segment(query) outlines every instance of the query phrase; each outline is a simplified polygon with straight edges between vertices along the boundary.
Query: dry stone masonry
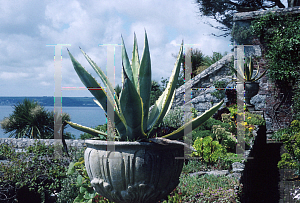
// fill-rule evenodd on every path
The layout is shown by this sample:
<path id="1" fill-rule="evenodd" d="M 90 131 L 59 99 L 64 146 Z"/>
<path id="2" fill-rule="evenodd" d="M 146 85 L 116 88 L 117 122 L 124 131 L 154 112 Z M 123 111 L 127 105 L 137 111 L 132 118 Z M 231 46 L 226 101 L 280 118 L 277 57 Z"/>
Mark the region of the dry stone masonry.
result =
<path id="1" fill-rule="evenodd" d="M 8 144 L 8 145 L 12 144 L 13 147 L 17 150 L 23 149 L 29 146 L 33 146 L 36 141 L 45 143 L 46 146 L 51 146 L 56 144 L 56 142 L 60 143 L 61 145 L 61 140 L 51 139 L 39 139 L 21 138 L 17 138 L 19 139 L 13 138 L 0 138 L 0 145 L 3 144 Z M 86 146 L 85 144 L 85 140 L 76 140 L 69 139 L 65 140 L 66 144 L 68 147 L 72 147 L 81 148 Z"/>
<path id="2" fill-rule="evenodd" d="M 172 108 L 179 106 L 183 107 L 185 105 L 190 105 L 190 102 L 185 104 L 184 100 L 185 90 L 189 88 L 192 89 L 191 101 L 192 105 L 198 112 L 202 113 L 212 107 L 211 100 L 215 103 L 220 101 L 215 97 L 211 95 L 212 92 L 219 91 L 214 88 L 213 81 L 225 81 L 227 84 L 229 81 L 228 87 L 234 88 L 234 84 L 235 83 L 231 82 L 233 76 L 231 73 L 230 68 L 226 66 L 232 59 L 234 53 L 229 53 L 220 60 L 209 67 L 193 78 L 188 82 L 183 85 L 176 90 L 175 96 Z M 223 103 L 223 108 L 225 105 Z"/>

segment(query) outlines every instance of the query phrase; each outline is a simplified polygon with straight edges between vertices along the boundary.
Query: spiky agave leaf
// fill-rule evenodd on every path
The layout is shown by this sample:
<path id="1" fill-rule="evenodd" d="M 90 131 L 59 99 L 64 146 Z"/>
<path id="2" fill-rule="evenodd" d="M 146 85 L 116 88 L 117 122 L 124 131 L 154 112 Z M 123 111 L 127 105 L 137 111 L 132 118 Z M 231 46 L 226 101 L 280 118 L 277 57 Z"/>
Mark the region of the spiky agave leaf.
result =
<path id="1" fill-rule="evenodd" d="M 82 131 L 86 133 L 88 133 L 94 136 L 99 136 L 99 134 L 103 135 L 107 137 L 107 134 L 101 131 L 95 130 L 95 129 L 80 125 L 80 124 L 75 123 L 68 121 L 64 121 L 72 127 L 78 130 Z"/>
<path id="2" fill-rule="evenodd" d="M 85 69 L 72 55 L 68 50 L 69 55 L 73 64 L 74 68 L 82 82 L 99 102 L 106 113 L 107 113 L 107 105 L 109 105 L 112 107 L 109 109 L 113 109 L 115 105 L 114 100 L 111 100 L 111 98 L 107 96 L 106 92 L 104 90 L 100 85 Z M 121 135 L 127 134 L 126 133 L 126 129 L 125 127 L 126 123 L 124 119 L 118 112 L 119 111 L 114 111 L 114 116 L 115 126 L 120 134 Z"/>
<path id="3" fill-rule="evenodd" d="M 107 88 L 107 93 L 110 98 L 113 98 L 114 98 L 116 104 L 116 110 L 120 113 L 119 109 L 120 103 L 118 97 L 114 97 L 114 89 L 110 82 L 108 78 L 104 73 L 97 65 L 93 60 L 91 60 L 89 56 L 80 48 L 81 51 L 86 59 L 95 71 L 99 76 L 100 78 L 103 82 Z"/>
<path id="4" fill-rule="evenodd" d="M 192 125 L 192 131 L 200 126 L 214 114 L 221 106 L 224 102 L 224 100 L 223 100 L 208 110 L 206 111 L 201 115 L 185 124 L 176 130 L 171 133 L 161 137 L 170 139 L 175 140 L 184 136 L 184 130 L 188 125 Z"/>
<path id="5" fill-rule="evenodd" d="M 249 58 L 247 58 L 244 64 L 244 69 L 246 81 L 250 81 L 252 76 L 253 68 L 252 70 L 252 65 L 251 56 L 249 60 Z"/>
<path id="6" fill-rule="evenodd" d="M 132 55 L 132 61 L 131 65 L 133 77 L 133 81 L 132 81 L 134 85 L 137 90 L 138 93 L 140 93 L 139 84 L 140 81 L 139 80 L 140 64 L 138 50 L 138 48 L 136 35 L 134 32 L 134 43 Z"/>
<path id="7" fill-rule="evenodd" d="M 124 87 L 120 95 L 120 98 L 121 110 L 123 114 L 126 121 L 126 136 L 121 136 L 121 140 L 137 140 L 135 139 L 146 137 L 146 135 L 143 130 L 143 104 L 140 96 L 136 90 L 135 86 L 132 83 L 129 78 L 126 78 L 124 82 L 125 82 Z"/>
<path id="8" fill-rule="evenodd" d="M 150 104 L 151 84 L 151 63 L 148 42 L 146 31 L 145 32 L 144 48 L 139 71 L 139 81 L 138 85 L 139 89 L 138 91 L 142 100 L 143 104 L 143 110 L 144 114 L 143 119 L 143 131 L 146 132 L 147 130 L 148 115 L 149 111 Z"/>
<path id="9" fill-rule="evenodd" d="M 147 133 L 151 133 L 154 127 L 162 121 L 168 110 L 170 105 L 172 104 L 172 100 L 173 94 L 175 90 L 175 87 L 177 83 L 180 70 L 180 67 L 183 55 L 183 41 L 177 58 L 177 59 L 176 63 L 171 75 L 167 86 L 163 93 L 158 99 L 155 103 L 153 108 L 151 112 L 150 113 L 148 121 Z"/>

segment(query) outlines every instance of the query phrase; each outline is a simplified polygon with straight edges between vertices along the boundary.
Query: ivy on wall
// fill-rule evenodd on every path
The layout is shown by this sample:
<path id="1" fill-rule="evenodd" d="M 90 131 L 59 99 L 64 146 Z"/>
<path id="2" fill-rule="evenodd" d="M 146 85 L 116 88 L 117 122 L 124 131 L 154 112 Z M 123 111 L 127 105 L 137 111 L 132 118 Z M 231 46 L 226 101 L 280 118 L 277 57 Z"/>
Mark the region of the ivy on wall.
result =
<path id="1" fill-rule="evenodd" d="M 266 15 L 256 20 L 252 21 L 250 28 L 253 35 L 256 35 L 259 39 L 261 43 L 265 44 L 266 48 L 266 58 L 269 59 L 269 64 L 268 77 L 283 91 L 287 98 L 288 92 L 293 91 L 293 104 L 292 108 L 293 114 L 293 119 L 300 119 L 300 92 L 298 88 L 300 85 L 299 81 L 300 79 L 300 16 L 290 13 L 283 15 L 277 15 L 271 12 Z M 292 90 L 291 86 L 295 88 Z"/>
<path id="2" fill-rule="evenodd" d="M 271 12 L 266 15 L 256 20 L 252 21 L 251 29 L 253 34 L 260 38 L 261 42 L 266 44 L 266 57 L 270 62 L 270 67 L 268 71 L 268 75 L 270 79 L 274 82 L 283 86 L 287 84 L 295 85 L 296 80 L 300 76 L 299 72 L 300 62 L 300 16 L 294 16 L 290 14 L 282 15 L 277 15 Z"/>

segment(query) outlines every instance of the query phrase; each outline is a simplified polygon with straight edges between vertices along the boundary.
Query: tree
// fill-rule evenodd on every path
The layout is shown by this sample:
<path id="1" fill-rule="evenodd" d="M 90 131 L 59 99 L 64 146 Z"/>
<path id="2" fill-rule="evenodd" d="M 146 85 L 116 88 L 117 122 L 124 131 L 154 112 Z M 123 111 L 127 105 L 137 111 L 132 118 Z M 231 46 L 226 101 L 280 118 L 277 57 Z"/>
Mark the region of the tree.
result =
<path id="1" fill-rule="evenodd" d="M 233 14 L 237 12 L 244 12 L 260 10 L 264 10 L 276 7 L 285 8 L 285 7 L 280 0 L 196 0 L 196 4 L 198 4 L 201 16 L 205 16 L 210 17 L 215 20 L 224 26 L 214 26 L 209 23 L 206 23 L 213 27 L 220 30 L 225 32 L 225 34 L 219 35 L 225 37 L 231 35 L 231 30 L 233 26 Z M 300 6 L 300 0 L 288 0 L 288 7 Z M 213 34 L 211 35 L 218 36 Z"/>
<path id="2" fill-rule="evenodd" d="M 48 112 L 45 108 L 34 101 L 30 101 L 29 99 L 24 99 L 22 103 L 18 103 L 18 104 L 14 106 L 14 111 L 9 117 L 5 117 L 1 124 L 1 128 L 4 129 L 4 133 L 10 133 L 9 137 L 22 138 L 26 137 L 30 138 L 49 139 L 53 139 L 54 133 L 54 112 Z M 64 112 L 62 116 L 62 121 L 70 121 L 70 116 Z M 66 138 L 70 138 L 72 137 L 68 132 L 65 135 Z"/>
<path id="3" fill-rule="evenodd" d="M 206 56 L 204 59 L 204 65 L 209 67 L 210 66 L 215 63 L 221 59 L 226 55 L 227 55 L 227 52 L 226 52 L 223 54 L 222 54 L 218 52 L 213 52 L 213 55 L 211 56 Z"/>

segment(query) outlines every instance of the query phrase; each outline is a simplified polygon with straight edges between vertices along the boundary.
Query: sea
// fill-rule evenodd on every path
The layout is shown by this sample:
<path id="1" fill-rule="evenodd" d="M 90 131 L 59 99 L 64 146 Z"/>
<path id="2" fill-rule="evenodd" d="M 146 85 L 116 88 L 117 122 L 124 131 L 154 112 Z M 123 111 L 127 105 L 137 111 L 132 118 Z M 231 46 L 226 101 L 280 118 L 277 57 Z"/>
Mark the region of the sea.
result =
<path id="1" fill-rule="evenodd" d="M 99 107 L 62 107 L 62 112 L 68 113 L 70 115 L 71 119 L 72 122 L 80 124 L 84 126 L 91 127 L 95 127 L 106 123 L 106 118 L 103 110 Z M 0 122 L 6 117 L 7 117 L 11 114 L 12 114 L 14 109 L 13 106 L 0 106 Z M 69 126 L 65 129 L 65 131 L 75 135 L 75 139 L 79 139 L 80 138 L 80 134 L 84 133 Z M 0 138 L 8 138 L 10 134 L 5 134 L 3 129 L 0 128 Z M 52 111 L 54 110 L 54 106 L 45 106 L 45 109 Z"/>

